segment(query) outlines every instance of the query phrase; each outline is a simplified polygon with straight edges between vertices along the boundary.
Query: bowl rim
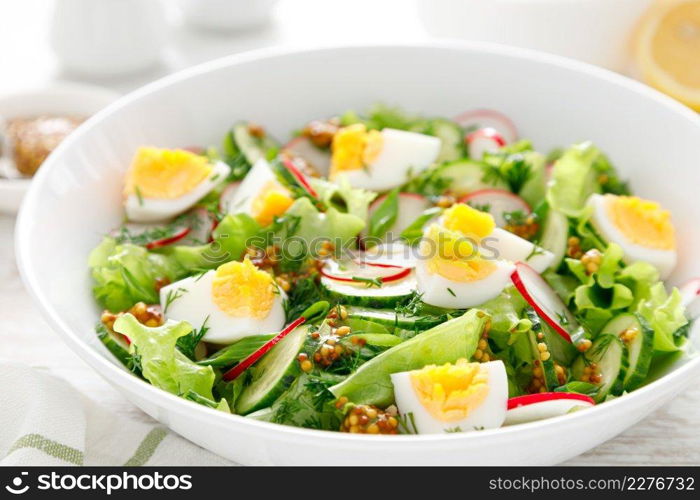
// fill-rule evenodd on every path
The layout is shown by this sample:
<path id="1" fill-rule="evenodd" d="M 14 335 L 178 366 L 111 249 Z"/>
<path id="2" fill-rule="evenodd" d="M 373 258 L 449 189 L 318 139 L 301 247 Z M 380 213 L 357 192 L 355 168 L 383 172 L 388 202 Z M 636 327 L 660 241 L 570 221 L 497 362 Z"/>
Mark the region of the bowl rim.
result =
<path id="1" fill-rule="evenodd" d="M 261 421 L 238 415 L 229 414 L 191 402 L 156 387 L 126 371 L 88 345 L 64 322 L 60 313 L 48 300 L 28 258 L 32 231 L 32 214 L 38 207 L 40 190 L 47 181 L 49 171 L 65 151 L 84 134 L 98 125 L 115 111 L 147 95 L 193 77 L 228 67 L 262 59 L 284 58 L 300 54 L 324 52 L 334 53 L 357 50 L 449 50 L 467 53 L 490 54 L 523 59 L 589 75 L 653 100 L 685 118 L 700 129 L 700 117 L 691 110 L 673 99 L 639 82 L 600 67 L 543 52 L 491 43 L 450 40 L 430 40 L 418 42 L 361 43 L 317 46 L 271 47 L 244 52 L 206 62 L 164 77 L 131 92 L 92 116 L 65 140 L 50 156 L 35 177 L 19 212 L 15 234 L 16 259 L 23 283 L 52 329 L 90 366 L 113 385 L 135 393 L 159 407 L 181 414 L 190 414 L 222 425 L 235 423 L 243 429 L 259 433 L 275 431 L 291 439 L 360 442 L 365 446 L 407 445 L 413 443 L 459 444 L 463 442 L 509 436 L 560 423 L 567 423 L 573 427 L 580 421 L 642 399 L 661 388 L 666 388 L 665 393 L 677 393 L 691 382 L 690 373 L 700 372 L 700 356 L 692 359 L 658 379 L 626 395 L 593 407 L 586 410 L 543 420 L 475 432 L 415 435 L 367 435 L 301 428 Z"/>

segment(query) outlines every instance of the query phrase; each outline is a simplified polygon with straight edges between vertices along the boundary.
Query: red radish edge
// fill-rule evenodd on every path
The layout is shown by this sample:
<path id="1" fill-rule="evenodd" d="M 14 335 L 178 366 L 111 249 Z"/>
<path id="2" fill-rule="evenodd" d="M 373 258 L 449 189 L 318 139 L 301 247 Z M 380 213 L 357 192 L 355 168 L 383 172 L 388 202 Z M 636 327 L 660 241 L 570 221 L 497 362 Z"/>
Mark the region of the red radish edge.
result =
<path id="1" fill-rule="evenodd" d="M 464 127 L 466 121 L 473 120 L 481 116 L 490 118 L 501 122 L 508 130 L 515 141 L 518 136 L 518 131 L 513 121 L 505 115 L 495 110 L 487 109 L 475 109 L 463 112 L 453 118 L 453 121 Z"/>
<path id="2" fill-rule="evenodd" d="M 147 249 L 151 250 L 163 247 L 169 245 L 178 241 L 186 237 L 191 231 L 191 227 L 184 227 L 181 232 L 177 233 L 172 236 L 147 243 L 145 246 Z"/>
<path id="3" fill-rule="evenodd" d="M 261 346 L 261 347 L 228 371 L 224 373 L 222 379 L 228 382 L 235 379 L 251 366 L 276 345 L 281 340 L 299 326 L 306 322 L 306 318 L 301 317 L 291 323 L 274 337 Z"/>
<path id="4" fill-rule="evenodd" d="M 507 197 L 512 199 L 523 207 L 529 214 L 533 211 L 527 202 L 519 196 L 505 189 L 498 189 L 488 188 L 474 191 L 464 196 L 458 200 L 461 203 L 466 203 L 472 199 L 481 196 L 490 196 L 490 195 Z"/>
<path id="5" fill-rule="evenodd" d="M 296 179 L 305 190 L 314 198 L 318 199 L 318 195 L 306 179 L 303 173 L 294 165 L 292 160 L 287 157 L 283 157 L 282 162 L 284 165 Z"/>
<path id="6" fill-rule="evenodd" d="M 504 147 L 507 143 L 503 136 L 494 129 L 490 127 L 481 128 L 469 134 L 465 137 L 465 141 L 470 144 L 475 140 L 481 138 L 489 139 L 493 141 L 500 147 Z"/>
<path id="7" fill-rule="evenodd" d="M 576 400 L 585 402 L 595 406 L 595 401 L 590 397 L 584 394 L 568 392 L 545 392 L 513 397 L 508 399 L 507 406 L 508 410 L 543 402 L 557 400 Z"/>
<path id="8" fill-rule="evenodd" d="M 411 271 L 411 268 L 407 268 L 385 264 L 374 263 L 376 264 L 367 264 L 369 265 L 373 265 L 377 267 L 387 267 L 401 269 L 401 270 L 394 274 L 387 276 L 378 278 L 382 283 L 386 283 L 399 280 L 409 275 Z M 323 276 L 330 279 L 338 281 L 346 282 L 357 283 L 357 280 L 350 278 L 335 276 L 326 272 L 321 268 L 319 272 Z"/>
<path id="9" fill-rule="evenodd" d="M 534 309 L 538 316 L 548 323 L 556 332 L 566 340 L 572 344 L 572 340 L 570 334 L 555 320 L 548 315 L 539 305 L 529 292 L 526 287 L 519 273 L 518 268 L 526 267 L 531 272 L 538 276 L 545 286 L 554 294 L 556 293 L 551 288 L 537 272 L 528 265 L 522 262 L 516 262 L 516 268 L 511 275 L 511 280 L 516 288 L 533 309 Z"/>
<path id="10" fill-rule="evenodd" d="M 679 287 L 678 288 L 682 295 L 686 290 L 690 293 L 688 294 L 696 295 L 700 295 L 700 277 L 691 279 Z M 696 290 L 693 292 L 692 290 Z"/>

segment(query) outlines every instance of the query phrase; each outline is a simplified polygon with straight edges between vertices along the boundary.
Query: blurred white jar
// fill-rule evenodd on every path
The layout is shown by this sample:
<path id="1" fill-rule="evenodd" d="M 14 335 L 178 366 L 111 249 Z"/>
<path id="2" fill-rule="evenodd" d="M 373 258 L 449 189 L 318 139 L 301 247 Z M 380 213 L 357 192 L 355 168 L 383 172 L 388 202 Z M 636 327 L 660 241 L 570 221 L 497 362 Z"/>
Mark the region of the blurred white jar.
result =
<path id="1" fill-rule="evenodd" d="M 653 0 L 419 0 L 422 18 L 428 31 L 435 36 L 452 37 L 494 42 L 541 50 L 581 60 L 623 72 L 629 68 L 629 41 L 636 22 Z"/>
<path id="2" fill-rule="evenodd" d="M 147 68 L 158 61 L 167 36 L 168 27 L 165 10 L 160 0 L 55 0 L 51 38 L 52 47 L 63 65 L 68 71 L 85 75 L 104 77 L 133 73 Z"/>
<path id="3" fill-rule="evenodd" d="M 239 30 L 253 28 L 267 23 L 270 19 L 272 8 L 278 0 L 178 0 L 185 22 L 195 27 L 220 31 Z"/>

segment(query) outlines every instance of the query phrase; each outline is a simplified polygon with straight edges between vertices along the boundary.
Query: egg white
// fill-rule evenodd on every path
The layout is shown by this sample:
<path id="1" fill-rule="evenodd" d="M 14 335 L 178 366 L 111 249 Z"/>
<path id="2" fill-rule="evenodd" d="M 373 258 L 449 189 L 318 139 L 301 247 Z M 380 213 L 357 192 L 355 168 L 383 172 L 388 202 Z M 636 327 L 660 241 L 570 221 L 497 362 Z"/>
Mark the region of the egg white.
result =
<path id="1" fill-rule="evenodd" d="M 488 372 L 488 384 L 489 390 L 485 400 L 464 419 L 458 421 L 444 422 L 433 417 L 425 408 L 416 395 L 412 386 L 409 372 L 391 374 L 391 379 L 393 384 L 396 404 L 401 414 L 412 413 L 416 428 L 419 434 L 435 434 L 458 430 L 462 432 L 466 432 L 483 429 L 497 428 L 502 425 L 506 417 L 508 394 L 508 381 L 505 367 L 502 361 L 498 360 L 481 364 Z"/>
<path id="2" fill-rule="evenodd" d="M 510 276 L 515 268 L 512 263 L 501 260 L 494 261 L 496 266 L 492 273 L 479 280 L 468 282 L 453 281 L 429 270 L 427 266 L 428 262 L 423 258 L 419 258 L 416 262 L 415 271 L 419 293 L 422 293 L 421 300 L 431 305 L 439 307 L 461 309 L 480 305 L 496 297 L 506 288 L 511 285 Z"/>
<path id="3" fill-rule="evenodd" d="M 230 174 L 230 167 L 222 162 L 215 162 L 209 176 L 187 193 L 174 199 L 163 199 L 140 197 L 135 194 L 128 195 L 125 201 L 125 210 L 128 219 L 135 222 L 153 222 L 166 220 L 182 213 L 193 207 L 196 203 L 210 192 Z"/>
<path id="4" fill-rule="evenodd" d="M 422 171 L 435 161 L 440 151 L 441 143 L 440 138 L 417 133 L 385 128 L 381 131 L 382 139 L 382 148 L 377 158 L 364 169 L 342 171 L 353 187 L 381 191 L 386 191 L 403 184 L 408 180 L 409 172 L 414 173 Z"/>
<path id="5" fill-rule="evenodd" d="M 248 336 L 275 333 L 283 329 L 285 323 L 284 298 L 283 292 L 276 296 L 272 307 L 267 316 L 263 319 L 233 317 L 222 311 L 212 300 L 212 285 L 216 271 L 209 271 L 200 276 L 189 277 L 164 287 L 160 291 L 160 302 L 167 319 L 179 321 L 187 321 L 195 329 L 201 328 L 205 322 L 208 329 L 202 340 L 217 344 L 229 344 Z M 169 293 L 171 298 L 180 295 L 167 305 Z"/>
<path id="6" fill-rule="evenodd" d="M 263 158 L 257 160 L 238 187 L 228 203 L 227 210 L 229 214 L 244 213 L 251 214 L 253 203 L 267 185 L 271 182 L 279 183 L 269 163 Z"/>
<path id="7" fill-rule="evenodd" d="M 528 264 L 539 273 L 541 273 L 551 266 L 554 260 L 554 254 L 535 245 L 531 242 L 512 233 L 502 228 L 495 228 L 492 233 L 483 239 L 481 243 L 483 256 L 515 262 L 521 261 Z"/>
<path id="8" fill-rule="evenodd" d="M 593 210 L 591 218 L 591 223 L 600 236 L 608 242 L 613 242 L 619 245 L 624 253 L 623 261 L 628 264 L 638 261 L 644 261 L 654 266 L 660 272 L 660 279 L 664 279 L 670 275 L 676 265 L 677 259 L 677 251 L 649 248 L 631 241 L 626 236 L 609 218 L 607 208 L 608 204 L 613 198 L 609 195 L 592 194 L 587 203 Z"/>

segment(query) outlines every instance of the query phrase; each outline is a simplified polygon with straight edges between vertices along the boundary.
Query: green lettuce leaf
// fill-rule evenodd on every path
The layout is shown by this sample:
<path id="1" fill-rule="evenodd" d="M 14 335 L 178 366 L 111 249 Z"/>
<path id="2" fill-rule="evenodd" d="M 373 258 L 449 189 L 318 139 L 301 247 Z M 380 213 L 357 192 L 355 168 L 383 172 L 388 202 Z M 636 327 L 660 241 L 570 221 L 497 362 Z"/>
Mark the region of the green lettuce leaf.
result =
<path id="1" fill-rule="evenodd" d="M 679 350 L 680 346 L 673 334 L 687 324 L 680 292 L 674 288 L 669 296 L 665 289 L 663 283 L 659 282 L 649 287 L 649 297 L 639 304 L 638 311 L 648 322 L 654 331 L 654 350 L 664 352 L 670 352 Z"/>
<path id="2" fill-rule="evenodd" d="M 239 213 L 237 214 L 228 214 L 221 220 L 212 234 L 213 241 L 205 245 L 191 246 L 184 246 L 176 245 L 163 248 L 159 252 L 172 258 L 185 272 L 189 274 L 203 270 L 215 268 L 226 262 L 240 259 L 247 247 L 253 243 L 262 230 L 259 224 L 248 214 Z"/>
<path id="3" fill-rule="evenodd" d="M 456 361 L 461 358 L 469 359 L 476 350 L 477 343 L 489 318 L 483 311 L 472 309 L 461 316 L 448 321 L 428 330 L 385 351 L 365 363 L 346 379 L 330 388 L 331 392 L 337 397 L 345 396 L 351 401 L 357 404 L 375 404 L 383 408 L 395 402 L 390 374 L 417 369 L 429 364 L 442 364 Z"/>
<path id="4" fill-rule="evenodd" d="M 552 170 L 550 185 L 547 195 L 547 199 L 551 207 L 571 217 L 576 217 L 580 216 L 587 200 L 590 195 L 600 191 L 594 164 L 603 154 L 589 142 L 573 145 L 556 161 Z"/>
<path id="5" fill-rule="evenodd" d="M 166 256 L 150 252 L 143 247 L 131 244 L 117 244 L 113 238 L 105 237 L 102 241 L 89 255 L 88 264 L 94 281 L 93 294 L 100 305 L 112 312 L 118 312 L 126 310 L 139 301 L 156 304 L 159 300 L 154 284 L 158 278 L 166 278 L 172 282 L 182 276 L 183 270 L 176 262 Z"/>
<path id="6" fill-rule="evenodd" d="M 322 203 L 328 207 L 334 207 L 349 214 L 354 215 L 363 220 L 367 220 L 369 205 L 376 197 L 378 193 L 358 188 L 353 188 L 345 175 L 339 176 L 338 183 L 333 183 L 317 178 L 312 178 L 308 181 L 317 193 Z"/>
<path id="7" fill-rule="evenodd" d="M 332 241 L 336 246 L 343 245 L 354 239 L 365 226 L 365 221 L 358 216 L 348 213 L 343 213 L 333 207 L 329 207 L 325 213 L 320 212 L 311 202 L 308 198 L 299 198 L 287 211 L 284 216 L 298 218 L 298 224 L 293 236 L 304 239 L 307 244 L 324 239 Z"/>
<path id="8" fill-rule="evenodd" d="M 143 376 L 153 385 L 178 396 L 187 396 L 190 391 L 204 398 L 213 399 L 212 390 L 215 379 L 214 370 L 209 366 L 203 366 L 196 364 L 175 348 L 178 338 L 188 335 L 193 329 L 188 322 L 177 322 L 170 320 L 161 326 L 151 328 L 139 323 L 133 315 L 126 314 L 119 317 L 114 324 L 114 330 L 128 337 L 131 342 L 130 350 L 132 354 L 139 357 Z"/>

